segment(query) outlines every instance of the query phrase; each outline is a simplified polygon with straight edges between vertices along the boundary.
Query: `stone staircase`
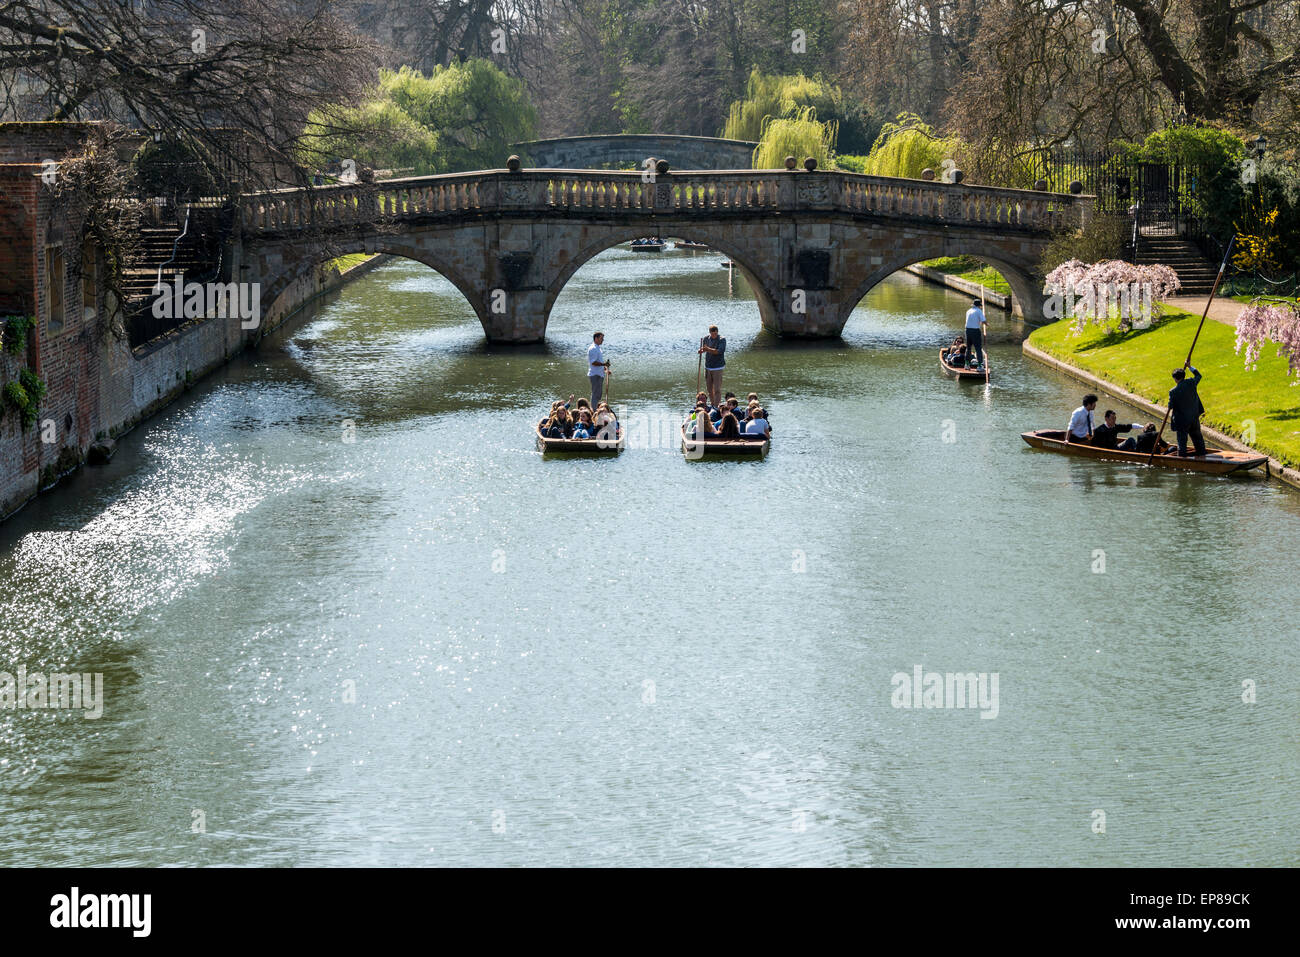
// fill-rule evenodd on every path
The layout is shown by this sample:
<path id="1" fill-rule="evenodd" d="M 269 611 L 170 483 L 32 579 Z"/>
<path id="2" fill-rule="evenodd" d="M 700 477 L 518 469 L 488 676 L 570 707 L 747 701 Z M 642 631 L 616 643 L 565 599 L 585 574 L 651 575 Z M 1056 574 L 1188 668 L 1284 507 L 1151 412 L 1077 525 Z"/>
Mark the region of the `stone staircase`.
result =
<path id="1" fill-rule="evenodd" d="M 1178 236 L 1142 235 L 1139 239 L 1136 261 L 1138 265 L 1160 264 L 1173 268 L 1182 283 L 1181 295 L 1207 295 L 1212 289 L 1217 273 L 1217 266 L 1207 260 L 1193 244 Z"/>
<path id="2" fill-rule="evenodd" d="M 177 243 L 182 233 L 181 227 L 174 225 L 145 227 L 140 230 L 141 241 L 138 254 L 124 271 L 124 290 L 129 301 L 142 302 L 152 298 L 152 290 L 161 273 L 161 282 L 171 284 L 177 274 L 184 274 L 186 281 L 206 279 L 214 266 L 205 244 L 193 230 Z"/>

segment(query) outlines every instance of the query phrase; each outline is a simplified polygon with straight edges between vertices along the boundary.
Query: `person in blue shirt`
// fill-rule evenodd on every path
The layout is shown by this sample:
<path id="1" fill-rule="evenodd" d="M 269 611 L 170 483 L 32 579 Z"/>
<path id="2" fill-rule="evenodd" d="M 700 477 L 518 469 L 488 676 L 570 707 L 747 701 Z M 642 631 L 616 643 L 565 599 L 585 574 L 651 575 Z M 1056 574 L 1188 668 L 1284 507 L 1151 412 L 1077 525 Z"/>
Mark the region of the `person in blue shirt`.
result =
<path id="1" fill-rule="evenodd" d="M 590 413 L 584 409 L 579 414 L 578 419 L 573 429 L 572 438 L 577 439 L 589 439 L 593 437 L 594 430 Z"/>

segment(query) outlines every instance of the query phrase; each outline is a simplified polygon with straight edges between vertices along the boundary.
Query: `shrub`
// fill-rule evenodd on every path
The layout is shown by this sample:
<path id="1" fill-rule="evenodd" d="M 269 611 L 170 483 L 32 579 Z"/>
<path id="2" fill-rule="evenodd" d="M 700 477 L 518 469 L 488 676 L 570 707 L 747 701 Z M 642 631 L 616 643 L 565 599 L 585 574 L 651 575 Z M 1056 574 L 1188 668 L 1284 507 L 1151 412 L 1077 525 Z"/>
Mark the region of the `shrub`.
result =
<path id="1" fill-rule="evenodd" d="M 835 163 L 838 168 L 847 171 L 857 173 L 864 173 L 867 161 L 867 157 L 863 155 L 841 154 L 836 154 Z"/>
<path id="2" fill-rule="evenodd" d="M 1049 273 L 1062 264 L 1074 260 L 1086 262 L 1097 262 L 1121 259 L 1132 234 L 1132 222 L 1128 217 L 1117 214 L 1095 215 L 1083 229 L 1059 233 L 1050 240 L 1042 256 L 1040 263 L 1043 273 Z"/>
<path id="3" fill-rule="evenodd" d="M 4 318 L 2 329 L 4 350 L 11 354 L 20 354 L 26 348 L 29 332 L 34 324 L 34 317 L 23 315 L 13 315 Z"/>

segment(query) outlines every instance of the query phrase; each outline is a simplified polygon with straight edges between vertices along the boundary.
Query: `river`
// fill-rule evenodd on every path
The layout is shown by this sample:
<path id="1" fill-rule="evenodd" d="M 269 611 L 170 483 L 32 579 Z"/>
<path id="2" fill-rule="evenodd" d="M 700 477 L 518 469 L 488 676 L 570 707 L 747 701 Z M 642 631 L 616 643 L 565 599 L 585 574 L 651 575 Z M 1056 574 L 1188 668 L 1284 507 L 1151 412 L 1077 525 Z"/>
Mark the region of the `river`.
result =
<path id="1" fill-rule="evenodd" d="M 959 330 L 966 299 L 900 274 L 872 290 L 836 343 L 786 343 L 761 332 L 755 301 L 712 253 L 643 255 L 612 249 L 580 270 L 557 302 L 544 347 L 490 347 L 460 294 L 424 266 L 398 260 L 367 275 L 125 437 L 111 465 L 84 470 L 0 527 L 0 670 L 102 672 L 103 717 L 62 710 L 0 711 L 0 865 L 525 865 L 1296 865 L 1300 824 L 1294 548 L 1300 537 L 1300 495 L 1261 478 L 1212 478 L 1072 460 L 1026 448 L 1020 430 L 1063 426 L 1083 389 L 1021 357 L 1018 330 L 994 313 L 993 386 L 955 383 L 938 373 L 936 347 Z M 553 396 L 582 390 L 590 332 L 604 329 L 616 403 L 654 423 L 675 422 L 696 388 L 694 342 L 713 322 L 730 340 L 725 388 L 759 393 L 771 411 L 774 445 L 766 460 L 685 462 L 671 435 L 649 428 L 616 460 L 542 458 L 529 428 Z M 997 676 L 997 696 L 980 707 L 902 708 L 895 688 L 915 670 Z"/>

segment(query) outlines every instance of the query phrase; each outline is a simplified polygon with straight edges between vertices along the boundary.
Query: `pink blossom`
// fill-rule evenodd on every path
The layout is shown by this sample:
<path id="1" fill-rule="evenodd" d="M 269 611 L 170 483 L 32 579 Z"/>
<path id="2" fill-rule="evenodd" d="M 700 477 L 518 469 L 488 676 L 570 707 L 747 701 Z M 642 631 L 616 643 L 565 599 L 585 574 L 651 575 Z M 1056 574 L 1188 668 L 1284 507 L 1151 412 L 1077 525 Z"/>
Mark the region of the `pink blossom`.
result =
<path id="1" fill-rule="evenodd" d="M 1111 260 L 1089 265 L 1077 260 L 1070 260 L 1057 267 L 1046 278 L 1044 293 L 1064 299 L 1064 310 L 1074 319 L 1074 333 L 1078 335 L 1089 322 L 1100 324 L 1112 318 L 1116 312 L 1122 321 L 1130 321 L 1140 315 L 1147 319 L 1159 314 L 1159 301 L 1182 287 L 1175 270 L 1163 265 L 1137 265 L 1118 260 Z"/>
<path id="2" fill-rule="evenodd" d="M 1300 309 L 1294 306 L 1270 305 L 1256 301 L 1241 312 L 1236 321 L 1236 337 L 1235 350 L 1239 355 L 1244 352 L 1246 368 L 1252 370 L 1256 368 L 1261 348 L 1265 341 L 1270 341 L 1277 345 L 1277 355 L 1288 359 L 1288 377 L 1297 376 L 1297 382 L 1292 384 L 1300 384 Z"/>

